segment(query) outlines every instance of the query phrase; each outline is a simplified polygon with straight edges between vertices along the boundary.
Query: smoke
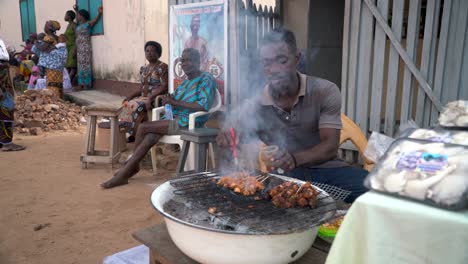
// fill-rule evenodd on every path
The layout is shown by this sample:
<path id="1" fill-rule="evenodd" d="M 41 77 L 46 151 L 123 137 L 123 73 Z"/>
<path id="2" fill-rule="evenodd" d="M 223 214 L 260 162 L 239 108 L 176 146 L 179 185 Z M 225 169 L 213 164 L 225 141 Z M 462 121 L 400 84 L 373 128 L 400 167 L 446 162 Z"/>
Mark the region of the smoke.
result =
<path id="1" fill-rule="evenodd" d="M 248 49 L 250 40 L 248 38 L 245 43 L 241 43 L 240 48 L 239 65 L 230 65 L 230 67 L 237 67 L 238 71 L 239 94 L 237 104 L 230 108 L 222 127 L 227 132 L 230 128 L 234 128 L 238 134 L 240 143 L 238 151 L 239 162 L 241 167 L 248 170 L 256 169 L 259 153 L 262 143 L 278 145 L 281 148 L 286 148 L 286 127 L 272 127 L 270 120 L 264 113 L 259 100 L 266 97 L 268 95 L 262 95 L 263 88 L 268 84 L 268 80 L 263 72 L 263 68 L 260 57 L 261 42 L 262 36 L 257 36 L 258 48 Z M 240 19 L 236 28 L 245 29 L 245 37 L 249 38 L 249 32 L 257 32 L 257 20 L 248 18 Z M 307 68 L 306 61 L 306 52 L 302 51 L 298 51 L 301 55 L 297 68 L 298 71 L 305 73 Z M 278 96 L 282 96 L 281 92 L 288 88 L 278 87 Z M 223 170 L 233 164 L 228 164 L 222 167 Z M 240 35 L 244 33 L 241 29 Z M 281 73 L 276 77 L 280 78 Z M 231 89 L 236 89 L 236 87 L 231 87 Z M 277 89 L 271 89 L 273 92 Z M 249 24 L 252 20 L 254 23 Z"/>

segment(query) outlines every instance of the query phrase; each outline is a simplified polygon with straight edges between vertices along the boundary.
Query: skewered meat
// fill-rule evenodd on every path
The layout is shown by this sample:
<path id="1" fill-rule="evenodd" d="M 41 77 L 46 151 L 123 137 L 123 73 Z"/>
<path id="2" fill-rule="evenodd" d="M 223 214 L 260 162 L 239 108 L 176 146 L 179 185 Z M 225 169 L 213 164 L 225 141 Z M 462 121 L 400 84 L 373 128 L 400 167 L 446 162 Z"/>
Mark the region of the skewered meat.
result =
<path id="1" fill-rule="evenodd" d="M 263 183 L 257 180 L 257 178 L 253 176 L 246 172 L 237 172 L 230 175 L 223 177 L 218 180 L 217 185 L 230 189 L 237 193 L 241 194 L 245 196 L 249 196 L 254 194 L 258 191 L 262 190 L 265 188 Z"/>
<path id="2" fill-rule="evenodd" d="M 319 193 L 308 181 L 301 186 L 292 182 L 286 182 L 273 188 L 268 192 L 274 205 L 281 208 L 305 207 L 309 206 L 313 208 L 316 206 L 317 201 L 317 197 Z"/>

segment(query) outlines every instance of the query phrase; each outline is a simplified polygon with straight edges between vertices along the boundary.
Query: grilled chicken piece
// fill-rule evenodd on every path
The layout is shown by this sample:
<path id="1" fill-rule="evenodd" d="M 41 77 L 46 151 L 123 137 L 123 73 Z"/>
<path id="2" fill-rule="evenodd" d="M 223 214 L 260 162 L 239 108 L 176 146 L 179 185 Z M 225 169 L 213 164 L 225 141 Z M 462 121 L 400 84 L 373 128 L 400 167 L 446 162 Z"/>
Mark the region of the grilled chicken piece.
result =
<path id="1" fill-rule="evenodd" d="M 218 180 L 217 184 L 225 188 L 232 189 L 236 193 L 241 194 L 245 196 L 249 196 L 255 194 L 257 191 L 265 189 L 263 183 L 259 182 L 254 176 L 250 176 L 247 172 L 238 172 L 227 176 L 222 177 Z"/>
<path id="2" fill-rule="evenodd" d="M 313 208 L 316 206 L 317 201 L 317 197 L 319 193 L 308 181 L 301 186 L 292 182 L 286 182 L 282 184 L 274 187 L 268 193 L 270 196 L 274 205 L 280 208 L 305 207 L 309 206 Z"/>

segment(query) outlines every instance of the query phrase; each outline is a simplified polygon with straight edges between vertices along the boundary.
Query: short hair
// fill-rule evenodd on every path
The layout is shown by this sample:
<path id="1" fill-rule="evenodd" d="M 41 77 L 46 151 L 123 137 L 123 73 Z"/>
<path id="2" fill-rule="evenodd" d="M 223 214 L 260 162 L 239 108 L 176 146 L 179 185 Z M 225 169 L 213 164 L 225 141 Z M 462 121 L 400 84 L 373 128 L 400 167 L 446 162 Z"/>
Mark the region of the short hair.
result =
<path id="1" fill-rule="evenodd" d="M 267 33 L 264 37 L 262 41 L 262 45 L 272 44 L 274 43 L 285 42 L 289 48 L 292 53 L 296 54 L 297 52 L 297 45 L 295 36 L 293 32 L 284 28 L 277 28 Z"/>
<path id="2" fill-rule="evenodd" d="M 68 10 L 67 12 L 66 10 L 66 15 L 68 15 L 73 21 L 75 19 L 76 15 L 74 11 L 72 10 Z"/>
<path id="3" fill-rule="evenodd" d="M 200 63 L 201 61 L 200 56 L 201 58 L 199 51 L 197 49 L 191 48 L 187 48 L 183 50 L 183 52 L 187 52 L 191 54 L 190 55 L 196 62 Z"/>
<path id="4" fill-rule="evenodd" d="M 149 41 L 145 43 L 144 47 L 145 51 L 148 46 L 153 46 L 156 50 L 156 54 L 157 52 L 158 56 L 161 56 L 162 52 L 162 48 L 161 44 L 155 41 Z"/>
<path id="5" fill-rule="evenodd" d="M 90 18 L 90 15 L 88 11 L 84 9 L 82 9 L 78 11 L 79 14 L 87 20 L 91 19 Z"/>

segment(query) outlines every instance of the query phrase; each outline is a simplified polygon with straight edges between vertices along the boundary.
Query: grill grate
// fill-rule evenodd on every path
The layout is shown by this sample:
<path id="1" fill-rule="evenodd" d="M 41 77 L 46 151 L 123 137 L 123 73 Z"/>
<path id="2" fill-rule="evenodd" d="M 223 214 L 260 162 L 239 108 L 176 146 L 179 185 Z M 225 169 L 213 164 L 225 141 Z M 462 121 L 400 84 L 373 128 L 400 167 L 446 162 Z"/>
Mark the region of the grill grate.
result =
<path id="1" fill-rule="evenodd" d="M 272 234 L 287 233 L 304 230 L 321 224 L 333 216 L 337 208 L 334 199 L 344 199 L 350 192 L 331 186 L 317 183 L 313 184 L 331 195 L 329 196 L 320 191 L 316 208 L 295 208 L 283 209 L 275 207 L 270 200 L 263 199 L 257 200 L 253 197 L 236 194 L 220 186 L 216 185 L 215 180 L 222 175 L 217 172 L 203 172 L 177 177 L 170 181 L 175 196 L 165 205 L 165 211 L 182 220 L 194 224 L 201 225 L 205 227 L 237 232 Z M 287 180 L 302 183 L 296 180 L 275 175 L 271 175 L 265 182 L 265 189 L 258 196 L 266 197 L 269 189 Z M 215 214 L 208 213 L 208 209 L 213 207 L 217 209 Z"/>

